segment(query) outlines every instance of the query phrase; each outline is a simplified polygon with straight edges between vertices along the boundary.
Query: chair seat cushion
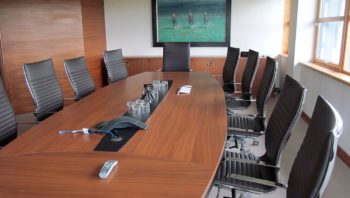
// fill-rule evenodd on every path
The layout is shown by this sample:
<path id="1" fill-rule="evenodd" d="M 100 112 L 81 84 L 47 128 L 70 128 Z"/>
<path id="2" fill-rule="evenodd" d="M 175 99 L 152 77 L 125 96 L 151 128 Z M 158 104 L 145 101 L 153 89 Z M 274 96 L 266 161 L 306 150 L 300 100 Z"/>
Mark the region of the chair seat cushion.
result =
<path id="1" fill-rule="evenodd" d="M 268 186 L 252 182 L 244 181 L 232 178 L 227 176 L 231 174 L 235 174 L 267 180 L 272 181 L 276 181 L 277 177 L 277 173 L 275 169 L 270 167 L 263 166 L 256 164 L 252 164 L 240 162 L 230 161 L 225 161 L 223 160 L 220 165 L 216 174 L 214 184 L 217 185 L 224 185 L 229 186 L 235 189 L 242 190 L 253 190 L 253 191 L 266 193 L 275 190 L 275 187 Z M 226 151 L 224 153 L 224 158 L 229 157 L 241 159 L 247 159 L 257 161 L 260 159 L 252 154 L 245 154 Z"/>
<path id="2" fill-rule="evenodd" d="M 238 135 L 250 135 L 246 133 L 248 133 L 248 129 L 249 130 L 253 130 L 249 132 L 251 132 L 254 134 L 255 131 L 257 136 L 258 135 L 262 134 L 260 133 L 265 130 L 265 119 L 264 117 L 256 116 L 244 115 L 234 114 L 228 116 L 228 127 L 234 128 L 245 129 L 247 130 L 247 131 L 229 130 L 231 134 L 232 133 Z"/>
<path id="3" fill-rule="evenodd" d="M 225 98 L 227 109 L 232 111 L 233 110 L 245 109 L 249 107 L 251 104 L 251 100 L 250 102 L 248 97 L 248 99 L 242 98 L 241 97 L 237 98 L 230 96 L 226 95 Z"/>

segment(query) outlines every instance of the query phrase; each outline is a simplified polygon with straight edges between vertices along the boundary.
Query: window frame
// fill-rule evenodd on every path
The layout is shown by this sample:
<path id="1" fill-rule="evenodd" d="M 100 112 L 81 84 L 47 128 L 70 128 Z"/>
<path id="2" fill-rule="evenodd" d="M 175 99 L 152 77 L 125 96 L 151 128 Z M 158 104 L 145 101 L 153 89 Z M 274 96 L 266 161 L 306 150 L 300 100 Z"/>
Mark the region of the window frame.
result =
<path id="1" fill-rule="evenodd" d="M 315 28 L 315 33 L 313 61 L 314 63 L 325 67 L 332 70 L 350 75 L 350 71 L 347 71 L 343 68 L 345 68 L 345 60 L 346 48 L 348 32 L 350 34 L 350 32 L 347 31 L 350 26 L 349 21 L 350 23 L 350 17 L 349 8 L 350 0 L 345 0 L 345 5 L 344 14 L 343 16 L 329 17 L 320 17 L 321 1 L 323 0 L 318 0 L 317 5 L 317 14 Z M 335 64 L 330 62 L 325 61 L 321 59 L 317 58 L 318 40 L 320 23 L 324 23 L 327 22 L 343 22 L 343 28 L 341 40 L 341 46 L 340 51 L 339 64 Z"/>
<path id="2" fill-rule="evenodd" d="M 282 48 L 282 54 L 288 55 L 289 46 L 290 28 L 290 24 L 291 12 L 291 8 L 292 0 L 284 0 L 284 14 L 283 27 L 283 31 Z"/>

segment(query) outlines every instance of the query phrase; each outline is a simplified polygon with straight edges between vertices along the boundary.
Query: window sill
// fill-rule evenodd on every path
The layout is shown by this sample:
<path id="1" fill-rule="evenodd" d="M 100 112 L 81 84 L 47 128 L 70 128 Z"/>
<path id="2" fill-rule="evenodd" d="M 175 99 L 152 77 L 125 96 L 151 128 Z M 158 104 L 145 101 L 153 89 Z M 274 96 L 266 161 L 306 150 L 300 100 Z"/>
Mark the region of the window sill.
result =
<path id="1" fill-rule="evenodd" d="M 312 63 L 302 63 L 306 66 L 311 69 L 324 74 L 336 80 L 346 84 L 350 86 L 350 76 L 346 74 L 332 70 L 316 64 Z"/>

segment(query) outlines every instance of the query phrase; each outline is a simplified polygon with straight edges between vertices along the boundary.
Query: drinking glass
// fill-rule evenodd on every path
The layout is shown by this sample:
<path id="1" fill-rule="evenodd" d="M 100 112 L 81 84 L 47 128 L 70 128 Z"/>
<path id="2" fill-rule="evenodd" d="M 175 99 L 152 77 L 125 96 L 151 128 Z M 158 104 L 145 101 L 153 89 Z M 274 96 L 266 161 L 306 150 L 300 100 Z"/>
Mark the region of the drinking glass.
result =
<path id="1" fill-rule="evenodd" d="M 133 107 L 135 102 L 133 101 L 128 101 L 127 104 L 128 109 L 128 113 L 131 114 L 133 113 Z"/>

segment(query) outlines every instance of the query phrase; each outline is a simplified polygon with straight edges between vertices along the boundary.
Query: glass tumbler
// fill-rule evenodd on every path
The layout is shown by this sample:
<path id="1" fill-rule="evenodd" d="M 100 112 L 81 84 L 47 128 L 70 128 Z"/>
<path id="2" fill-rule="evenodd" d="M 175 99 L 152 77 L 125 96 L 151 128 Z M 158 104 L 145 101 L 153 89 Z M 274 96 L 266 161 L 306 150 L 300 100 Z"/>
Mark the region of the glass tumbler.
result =
<path id="1" fill-rule="evenodd" d="M 135 102 L 133 101 L 128 101 L 127 104 L 128 109 L 128 113 L 131 114 L 133 113 L 133 107 Z"/>

